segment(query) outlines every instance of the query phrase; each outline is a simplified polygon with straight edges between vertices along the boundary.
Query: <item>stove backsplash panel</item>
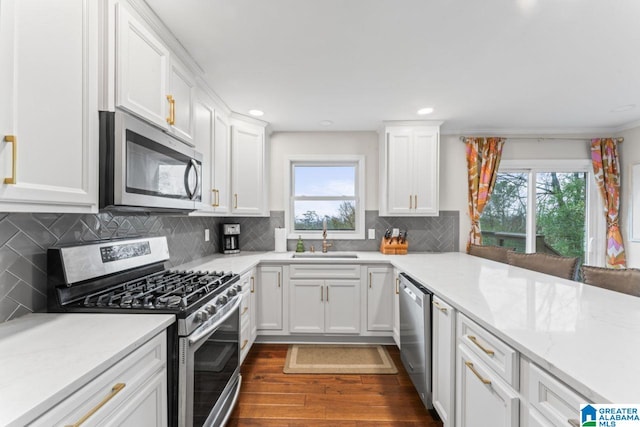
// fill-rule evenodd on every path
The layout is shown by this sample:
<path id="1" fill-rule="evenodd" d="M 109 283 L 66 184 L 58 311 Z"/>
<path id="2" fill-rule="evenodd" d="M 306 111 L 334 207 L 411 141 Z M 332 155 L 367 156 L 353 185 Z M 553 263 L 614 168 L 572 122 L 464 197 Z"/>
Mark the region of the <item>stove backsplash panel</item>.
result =
<path id="1" fill-rule="evenodd" d="M 141 215 L 129 216 L 120 216 L 109 213 L 102 213 L 93 215 L 61 214 L 0 213 L 0 323 L 31 312 L 40 311 L 46 309 L 46 250 L 52 245 L 111 239 L 118 237 L 153 236 L 167 236 L 171 257 L 167 266 L 174 266 L 218 252 L 218 226 L 219 218 L 205 217 Z M 210 242 L 204 242 L 204 231 L 207 227 L 210 231 Z"/>

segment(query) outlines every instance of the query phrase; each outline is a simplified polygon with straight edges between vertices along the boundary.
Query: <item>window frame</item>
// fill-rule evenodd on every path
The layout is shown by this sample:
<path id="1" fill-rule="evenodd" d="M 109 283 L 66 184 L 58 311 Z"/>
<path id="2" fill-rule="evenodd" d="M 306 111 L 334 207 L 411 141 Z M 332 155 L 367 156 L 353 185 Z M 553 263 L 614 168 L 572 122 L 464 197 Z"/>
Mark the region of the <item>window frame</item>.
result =
<path id="1" fill-rule="evenodd" d="M 295 230 L 295 216 L 294 203 L 297 199 L 294 195 L 294 167 L 299 165 L 320 166 L 352 166 L 356 167 L 355 176 L 355 205 L 356 219 L 355 230 L 351 231 L 343 230 L 327 230 L 327 239 L 340 240 L 365 240 L 365 155 L 294 155 L 286 157 L 285 166 L 286 170 L 285 179 L 285 223 L 288 239 L 296 239 L 300 236 L 304 239 L 322 239 L 322 230 Z M 331 199 L 336 200 L 336 198 L 318 196 L 311 199 L 306 197 L 305 200 L 316 200 Z"/>
<path id="2" fill-rule="evenodd" d="M 583 172 L 587 173 L 586 208 L 585 217 L 587 234 L 585 240 L 586 244 L 584 264 L 603 266 L 605 257 L 605 239 L 606 233 L 604 216 L 603 212 L 604 206 L 598 191 L 594 176 L 591 160 L 585 159 L 567 159 L 563 160 L 554 159 L 550 160 L 502 160 L 499 166 L 498 173 L 511 173 L 515 172 L 524 173 L 528 175 L 527 190 L 526 239 L 526 253 L 535 253 L 536 217 L 536 174 L 540 172 L 558 172 L 562 173 Z"/>

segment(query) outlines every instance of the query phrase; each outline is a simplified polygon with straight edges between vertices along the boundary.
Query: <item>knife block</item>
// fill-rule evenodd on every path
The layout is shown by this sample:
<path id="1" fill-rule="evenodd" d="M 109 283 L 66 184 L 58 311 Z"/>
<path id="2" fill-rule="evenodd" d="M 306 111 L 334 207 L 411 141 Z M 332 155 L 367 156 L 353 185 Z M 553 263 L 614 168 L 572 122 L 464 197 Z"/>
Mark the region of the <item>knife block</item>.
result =
<path id="1" fill-rule="evenodd" d="M 399 243 L 397 238 L 382 238 L 380 245 L 380 252 L 384 254 L 404 255 L 408 253 L 408 243 L 406 240 L 402 243 Z"/>

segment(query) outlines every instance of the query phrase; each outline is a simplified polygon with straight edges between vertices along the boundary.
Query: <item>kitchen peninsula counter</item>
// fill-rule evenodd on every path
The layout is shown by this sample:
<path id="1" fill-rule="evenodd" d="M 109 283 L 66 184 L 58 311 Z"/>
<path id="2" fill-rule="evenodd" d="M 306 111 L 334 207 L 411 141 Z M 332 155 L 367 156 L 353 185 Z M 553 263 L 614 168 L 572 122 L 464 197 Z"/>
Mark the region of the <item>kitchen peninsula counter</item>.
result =
<path id="1" fill-rule="evenodd" d="M 358 258 L 292 258 L 293 253 L 247 252 L 235 255 L 215 255 L 191 262 L 179 267 L 207 270 L 221 270 L 242 273 L 260 264 L 307 264 L 311 263 L 350 264 L 390 264 L 417 280 L 439 297 L 513 347 L 526 357 L 563 381 L 591 401 L 597 403 L 640 403 L 640 365 L 636 362 L 640 351 L 640 299 L 576 282 L 460 253 L 414 253 L 406 255 L 384 255 L 378 252 L 355 252 Z"/>

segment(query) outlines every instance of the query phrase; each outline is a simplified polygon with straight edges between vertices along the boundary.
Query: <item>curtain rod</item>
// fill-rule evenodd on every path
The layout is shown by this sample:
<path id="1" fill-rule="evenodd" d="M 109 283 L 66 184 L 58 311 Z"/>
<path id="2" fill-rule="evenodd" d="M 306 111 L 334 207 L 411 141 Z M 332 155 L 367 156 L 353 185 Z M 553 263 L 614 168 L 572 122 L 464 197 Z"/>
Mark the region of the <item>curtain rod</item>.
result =
<path id="1" fill-rule="evenodd" d="M 519 136 L 503 137 L 497 136 L 505 139 L 527 139 L 540 141 L 547 140 L 579 140 L 590 141 L 595 138 L 577 137 L 541 137 Z M 621 143 L 625 141 L 623 137 L 618 138 L 613 138 L 616 142 Z M 460 136 L 461 141 L 465 142 L 468 137 L 466 136 Z M 605 138 L 600 138 L 603 139 Z"/>

